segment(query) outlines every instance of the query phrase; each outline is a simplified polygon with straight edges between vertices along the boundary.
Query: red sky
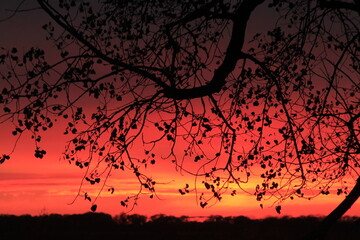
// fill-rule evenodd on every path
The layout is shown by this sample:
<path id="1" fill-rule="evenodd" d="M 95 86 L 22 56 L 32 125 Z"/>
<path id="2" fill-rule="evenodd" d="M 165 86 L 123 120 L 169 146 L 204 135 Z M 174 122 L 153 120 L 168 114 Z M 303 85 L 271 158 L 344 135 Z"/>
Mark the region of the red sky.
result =
<path id="1" fill-rule="evenodd" d="M 89 211 L 90 203 L 80 197 L 72 204 L 68 204 L 73 201 L 77 193 L 83 174 L 82 170 L 59 159 L 63 147 L 60 142 L 55 140 L 54 135 L 48 137 L 49 144 L 47 157 L 43 159 L 33 157 L 33 146 L 24 138 L 19 141 L 15 153 L 10 161 L 0 167 L 0 214 L 31 214 L 36 215 L 46 213 L 59 213 L 63 214 L 82 213 Z M 185 185 L 185 181 L 191 184 L 194 180 L 192 176 L 181 176 L 171 164 L 161 163 L 160 168 L 152 171 L 157 178 L 159 183 L 157 187 L 158 193 L 158 198 L 151 199 L 146 195 L 142 196 L 138 206 L 131 212 L 146 215 L 152 215 L 161 213 L 179 216 L 183 215 L 194 216 L 222 215 L 227 216 L 234 216 L 243 215 L 254 218 L 261 218 L 269 216 L 279 216 L 271 205 L 273 200 L 265 202 L 265 206 L 262 210 L 254 196 L 242 194 L 233 197 L 227 196 L 220 202 L 213 206 L 203 209 L 198 205 L 194 194 L 182 196 L 178 193 L 177 189 Z M 283 205 L 282 215 L 298 216 L 307 215 L 324 215 L 330 212 L 342 199 L 334 194 L 329 196 L 320 196 L 312 200 L 288 200 Z M 104 191 L 98 201 L 98 211 L 115 215 L 128 210 L 120 205 L 119 201 L 124 199 L 124 195 L 117 193 L 111 195 Z M 136 193 L 138 185 L 132 178 L 126 178 L 114 177 L 111 181 L 119 193 Z M 357 203 L 346 215 L 360 215 L 360 207 Z M 8 138 L 1 138 L 1 146 L 9 145 Z M 88 191 L 94 196 L 96 191 Z"/>
<path id="2" fill-rule="evenodd" d="M 44 159 L 38 159 L 33 156 L 34 145 L 27 136 L 21 138 L 11 159 L 0 166 L 0 214 L 31 214 L 36 215 L 46 213 L 58 213 L 62 214 L 83 213 L 89 211 L 90 203 L 81 197 L 71 204 L 77 194 L 84 171 L 71 165 L 64 161 L 60 160 L 66 138 L 61 136 L 62 128 L 55 128 L 45 135 L 46 149 L 48 153 Z M 235 216 L 242 215 L 254 218 L 261 218 L 271 216 L 279 216 L 272 205 L 272 200 L 265 202 L 264 209 L 260 208 L 255 196 L 251 195 L 240 194 L 234 197 L 227 196 L 220 202 L 213 206 L 202 209 L 197 202 L 197 198 L 194 193 L 182 197 L 177 190 L 187 183 L 193 183 L 195 179 L 191 176 L 183 176 L 175 170 L 174 165 L 163 162 L 149 169 L 149 173 L 157 177 L 159 183 L 157 188 L 158 198 L 151 199 L 145 195 L 140 198 L 139 203 L 131 213 L 136 213 L 146 215 L 152 215 L 161 213 L 171 215 L 205 216 L 217 214 L 227 216 Z M 41 44 L 46 35 L 41 32 L 41 26 L 45 15 L 38 10 L 34 12 L 22 13 L 4 22 L 0 22 L 0 32 L 3 33 L 0 39 L 0 46 L 10 47 L 15 46 L 29 46 L 33 44 Z M 283 205 L 282 216 L 325 215 L 340 203 L 344 196 L 337 197 L 335 193 L 328 196 L 321 196 L 312 200 L 288 200 Z M 97 202 L 99 211 L 115 215 L 128 210 L 119 204 L 125 195 L 111 195 L 104 192 Z M 133 179 L 122 176 L 113 176 L 111 182 L 121 194 L 136 193 L 138 185 Z M 0 132 L 0 139 L 1 153 L 9 153 L 16 140 L 11 134 L 10 125 L 1 125 Z M 9 12 L 3 10 L 13 7 L 2 1 L 0 5 L 0 19 L 4 16 L 9 16 Z M 356 204 L 347 214 L 360 216 L 360 205 Z M 32 1 L 28 1 L 24 7 L 32 7 Z M 254 186 L 249 186 L 250 191 L 254 191 Z M 89 188 L 89 193 L 97 194 Z M 253 22 L 254 26 L 258 27 L 258 23 Z"/>

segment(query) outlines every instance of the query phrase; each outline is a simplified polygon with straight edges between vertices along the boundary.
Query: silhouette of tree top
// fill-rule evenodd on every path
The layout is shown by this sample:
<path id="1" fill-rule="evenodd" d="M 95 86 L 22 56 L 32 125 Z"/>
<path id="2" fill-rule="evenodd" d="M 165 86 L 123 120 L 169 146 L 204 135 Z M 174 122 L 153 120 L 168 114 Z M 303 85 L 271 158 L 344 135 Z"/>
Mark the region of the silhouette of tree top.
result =
<path id="1" fill-rule="evenodd" d="M 155 194 L 156 180 L 145 175 L 143 170 L 149 165 L 158 164 L 157 159 L 171 160 L 179 170 L 192 174 L 199 180 L 196 186 L 187 185 L 178 191 L 183 195 L 195 190 L 201 207 L 220 200 L 225 195 L 246 192 L 246 184 L 261 179 L 252 193 L 259 202 L 271 198 L 275 199 L 276 211 L 280 213 L 282 201 L 289 198 L 310 198 L 336 190 L 336 194 L 349 193 L 348 187 L 359 181 L 360 128 L 359 67 L 359 1 L 336 1 L 332 0 L 294 1 L 279 0 L 268 2 L 261 0 L 225 1 L 215 0 L 189 1 L 119 1 L 109 0 L 100 2 L 63 0 L 58 2 L 38 0 L 38 4 L 52 20 L 43 25 L 47 38 L 57 48 L 49 53 L 35 46 L 22 53 L 15 48 L 3 50 L 0 58 L 2 81 L 0 100 L 2 105 L 1 122 L 12 121 L 14 125 L 13 135 L 19 136 L 25 131 L 30 131 L 36 144 L 35 157 L 42 158 L 47 152 L 41 146 L 42 133 L 54 126 L 56 118 L 68 121 L 64 134 L 72 135 L 72 139 L 66 146 L 64 158 L 79 167 L 88 169 L 83 179 L 91 184 L 99 184 L 102 191 L 111 172 L 122 171 L 133 173 L 139 183 L 139 193 L 120 202 L 124 206 L 133 205 L 142 193 Z M 266 22 L 260 11 L 277 12 L 278 18 L 275 27 L 249 36 L 249 19 Z M 356 185 L 346 204 L 334 215 L 341 216 L 359 196 L 360 186 Z M 92 210 L 96 210 L 95 200 L 86 193 L 84 198 L 93 202 Z M 11 157 L 5 153 L 0 160 L 3 164 Z M 115 186 L 109 188 L 110 193 L 116 191 Z"/>

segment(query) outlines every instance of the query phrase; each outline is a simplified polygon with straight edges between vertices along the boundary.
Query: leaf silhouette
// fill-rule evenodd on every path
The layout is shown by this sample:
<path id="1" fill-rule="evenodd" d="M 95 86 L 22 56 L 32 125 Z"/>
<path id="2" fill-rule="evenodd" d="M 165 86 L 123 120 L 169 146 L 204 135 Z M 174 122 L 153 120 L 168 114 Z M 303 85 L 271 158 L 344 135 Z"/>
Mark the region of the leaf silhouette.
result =
<path id="1" fill-rule="evenodd" d="M 278 207 L 277 205 L 275 209 L 278 214 L 281 214 L 281 206 L 279 205 Z"/>
<path id="2" fill-rule="evenodd" d="M 94 212 L 97 210 L 97 205 L 95 204 L 91 206 L 91 211 Z"/>

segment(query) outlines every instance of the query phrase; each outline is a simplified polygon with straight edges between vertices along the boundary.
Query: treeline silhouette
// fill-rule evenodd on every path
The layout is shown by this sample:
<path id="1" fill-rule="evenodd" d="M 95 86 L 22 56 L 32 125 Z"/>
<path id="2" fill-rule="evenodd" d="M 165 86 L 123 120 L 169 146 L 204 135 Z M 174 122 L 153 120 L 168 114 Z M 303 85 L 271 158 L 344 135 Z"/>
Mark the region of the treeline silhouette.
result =
<path id="1" fill-rule="evenodd" d="M 286 217 L 278 218 L 252 219 L 242 216 L 233 217 L 211 216 L 200 221 L 196 221 L 192 218 L 187 216 L 177 217 L 160 214 L 148 217 L 142 215 L 134 214 L 128 215 L 123 213 L 114 217 L 110 215 L 102 213 L 89 213 L 84 214 L 64 215 L 54 214 L 37 216 L 25 215 L 20 216 L 8 215 L 0 215 L 0 239 L 82 239 L 86 240 L 93 239 L 166 239 L 176 240 L 179 239 L 214 240 L 212 239 L 231 240 L 280 239 L 296 239 L 301 236 L 314 229 L 321 220 L 320 218 L 310 216 L 295 218 Z M 359 239 L 360 233 L 360 217 L 345 217 L 332 228 L 326 239 L 340 239 L 344 240 L 349 239 Z"/>

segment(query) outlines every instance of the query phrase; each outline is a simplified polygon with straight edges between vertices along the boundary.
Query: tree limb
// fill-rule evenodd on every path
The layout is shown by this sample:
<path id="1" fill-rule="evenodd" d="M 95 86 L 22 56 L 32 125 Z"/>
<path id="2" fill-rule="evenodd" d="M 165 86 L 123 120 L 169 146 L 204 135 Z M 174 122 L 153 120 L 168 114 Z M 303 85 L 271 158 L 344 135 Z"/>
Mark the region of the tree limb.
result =
<path id="1" fill-rule="evenodd" d="M 251 14 L 264 0 L 245 0 L 240 6 L 235 13 L 233 20 L 232 34 L 226 53 L 223 63 L 215 71 L 212 79 L 207 85 L 196 87 L 189 89 L 183 89 L 171 88 L 164 91 L 166 97 L 176 99 L 184 99 L 197 98 L 209 95 L 220 92 L 222 88 L 226 83 L 226 78 L 234 69 L 238 60 L 242 58 L 241 52 L 244 43 L 246 28 L 249 19 Z"/>

